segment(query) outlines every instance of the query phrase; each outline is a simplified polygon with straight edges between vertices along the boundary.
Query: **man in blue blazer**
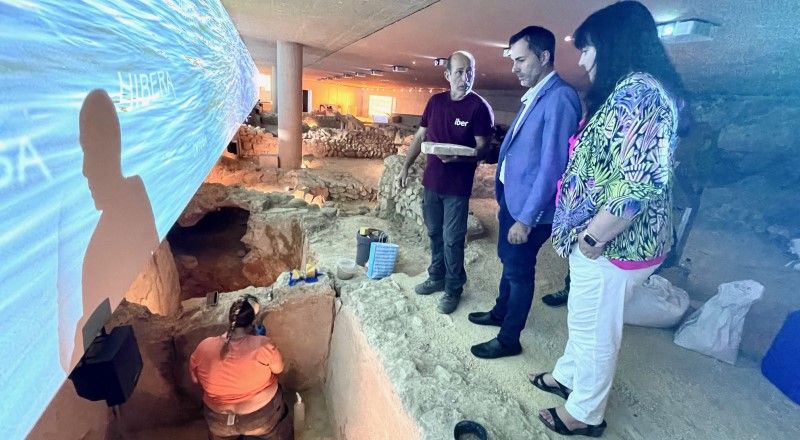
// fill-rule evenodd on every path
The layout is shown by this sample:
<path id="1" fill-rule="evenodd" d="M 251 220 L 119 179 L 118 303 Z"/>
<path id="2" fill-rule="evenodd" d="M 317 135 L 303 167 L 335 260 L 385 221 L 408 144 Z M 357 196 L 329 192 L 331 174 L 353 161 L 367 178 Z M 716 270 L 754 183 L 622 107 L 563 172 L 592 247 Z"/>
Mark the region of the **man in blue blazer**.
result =
<path id="1" fill-rule="evenodd" d="M 500 326 L 499 335 L 490 341 L 473 346 L 470 351 L 479 358 L 497 358 L 519 354 L 522 350 L 519 340 L 532 304 L 537 253 L 544 242 L 549 238 L 555 209 L 556 184 L 565 170 L 568 158 L 568 139 L 577 130 L 581 109 L 580 100 L 574 89 L 554 72 L 555 37 L 549 30 L 535 26 L 529 26 L 512 36 L 509 41 L 512 71 L 519 79 L 522 86 L 530 87 L 522 98 L 522 105 L 501 146 L 496 176 L 496 196 L 499 206 L 498 220 L 499 224 L 498 255 L 503 265 L 497 300 L 491 311 L 471 313 L 468 318 L 474 324 Z"/>

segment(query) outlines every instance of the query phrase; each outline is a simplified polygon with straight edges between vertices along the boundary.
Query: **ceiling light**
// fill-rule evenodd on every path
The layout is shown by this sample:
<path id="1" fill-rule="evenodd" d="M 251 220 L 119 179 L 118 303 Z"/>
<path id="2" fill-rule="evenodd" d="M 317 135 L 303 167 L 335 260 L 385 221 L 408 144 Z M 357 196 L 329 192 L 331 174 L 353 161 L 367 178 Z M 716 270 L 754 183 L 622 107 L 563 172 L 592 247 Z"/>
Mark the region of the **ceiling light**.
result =
<path id="1" fill-rule="evenodd" d="M 706 20 L 693 18 L 661 23 L 657 25 L 658 33 L 659 37 L 666 43 L 674 43 L 704 41 L 708 41 L 712 40 L 712 35 L 714 31 L 719 25 Z"/>
<path id="2" fill-rule="evenodd" d="M 366 73 L 360 72 L 355 72 L 354 75 L 356 77 L 362 78 L 367 76 Z"/>
<path id="3" fill-rule="evenodd" d="M 383 76 L 383 72 L 380 70 L 375 69 L 371 69 L 370 71 L 369 69 L 369 75 L 374 76 Z"/>
<path id="4" fill-rule="evenodd" d="M 567 42 L 572 42 L 574 38 L 573 37 L 572 35 L 568 35 L 564 37 L 564 41 Z"/>
<path id="5" fill-rule="evenodd" d="M 395 72 L 403 73 L 408 72 L 409 68 L 405 66 L 397 65 L 393 65 L 392 67 L 392 71 Z"/>
<path id="6" fill-rule="evenodd" d="M 510 55 L 510 47 L 507 47 L 503 49 L 503 57 L 509 57 Z"/>
<path id="7" fill-rule="evenodd" d="M 436 58 L 434 61 L 434 66 L 442 66 L 446 65 L 447 61 L 447 59 L 445 58 Z"/>

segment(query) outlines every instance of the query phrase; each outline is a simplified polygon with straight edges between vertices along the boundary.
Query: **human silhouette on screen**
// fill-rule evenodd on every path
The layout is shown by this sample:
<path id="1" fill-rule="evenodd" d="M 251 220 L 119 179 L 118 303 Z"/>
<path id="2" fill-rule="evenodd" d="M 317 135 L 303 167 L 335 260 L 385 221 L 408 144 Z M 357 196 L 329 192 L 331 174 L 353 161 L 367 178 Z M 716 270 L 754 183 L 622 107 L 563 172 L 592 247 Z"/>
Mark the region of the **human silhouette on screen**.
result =
<path id="1" fill-rule="evenodd" d="M 102 213 L 93 232 L 83 260 L 82 281 L 83 313 L 74 331 L 74 345 L 70 348 L 66 340 L 61 343 L 63 364 L 65 347 L 71 350 L 69 371 L 79 360 L 99 329 L 89 318 L 102 306 L 105 310 L 115 308 L 159 244 L 152 208 L 142 180 L 139 176 L 123 176 L 121 165 L 121 139 L 120 124 L 113 102 L 104 90 L 98 89 L 90 92 L 84 100 L 79 116 L 80 140 L 84 155 L 82 169 L 97 210 Z M 102 313 L 99 324 L 104 324 Z"/>

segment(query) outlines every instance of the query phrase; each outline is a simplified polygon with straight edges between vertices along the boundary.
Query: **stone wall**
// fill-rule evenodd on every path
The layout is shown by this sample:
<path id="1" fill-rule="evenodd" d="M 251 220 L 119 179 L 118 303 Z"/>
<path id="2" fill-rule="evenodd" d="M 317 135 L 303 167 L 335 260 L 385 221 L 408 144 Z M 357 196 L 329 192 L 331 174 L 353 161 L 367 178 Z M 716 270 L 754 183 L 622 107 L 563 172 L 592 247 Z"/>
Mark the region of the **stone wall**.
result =
<path id="1" fill-rule="evenodd" d="M 420 155 L 409 171 L 409 178 L 406 188 L 400 188 L 396 180 L 405 162 L 405 156 L 393 155 L 384 159 L 384 171 L 379 182 L 377 213 L 379 217 L 389 219 L 421 232 L 425 231 L 422 209 L 422 199 L 424 190 L 421 181 L 425 163 L 425 155 Z M 483 224 L 471 212 L 468 217 L 468 223 L 467 238 L 476 238 L 482 236 L 485 231 Z M 486 181 L 486 176 L 491 172 L 493 183 L 493 171 L 489 171 L 493 166 L 481 165 L 479 169 L 483 168 L 487 171 L 480 172 L 481 178 L 477 180 L 478 174 L 476 172 L 476 181 L 479 191 L 473 190 L 473 197 L 478 197 L 477 193 L 486 194 L 489 190 Z M 493 197 L 494 189 L 492 182 L 491 189 L 491 197 Z"/>
<path id="2" fill-rule="evenodd" d="M 265 129 L 259 127 L 255 127 L 244 124 L 238 129 L 238 156 L 244 158 L 255 158 L 261 155 L 274 155 L 278 154 L 278 139 Z"/>
<path id="3" fill-rule="evenodd" d="M 343 129 L 321 128 L 310 130 L 304 134 L 304 150 L 318 157 L 378 158 L 384 158 L 397 152 L 399 146 L 403 145 L 404 139 L 408 134 L 408 129 L 388 125 L 386 126 L 366 126 L 362 129 Z"/>
<path id="4" fill-rule="evenodd" d="M 425 164 L 423 155 L 413 164 L 408 173 L 409 178 L 406 188 L 400 188 L 396 180 L 404 164 L 405 156 L 394 155 L 387 157 L 384 161 L 384 171 L 381 177 L 378 190 L 378 215 L 382 218 L 395 220 L 407 225 L 417 225 L 420 229 L 424 224 L 422 209 L 422 203 L 423 187 L 421 182 L 422 174 Z"/>
<path id="5" fill-rule="evenodd" d="M 320 169 L 311 170 L 305 169 L 287 171 L 280 180 L 294 189 L 294 197 L 304 199 L 307 203 L 323 204 L 328 201 L 336 201 L 351 202 L 360 200 L 365 201 L 372 201 L 377 199 L 377 190 L 363 183 L 348 173 L 331 171 Z"/>

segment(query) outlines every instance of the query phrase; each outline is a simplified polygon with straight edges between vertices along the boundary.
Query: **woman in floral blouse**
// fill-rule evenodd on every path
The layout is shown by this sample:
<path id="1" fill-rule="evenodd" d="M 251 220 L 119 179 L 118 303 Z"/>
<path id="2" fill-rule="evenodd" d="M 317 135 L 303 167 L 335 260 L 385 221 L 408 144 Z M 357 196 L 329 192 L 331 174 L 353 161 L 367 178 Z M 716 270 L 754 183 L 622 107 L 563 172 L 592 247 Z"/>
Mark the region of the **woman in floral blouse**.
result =
<path id="1" fill-rule="evenodd" d="M 587 122 L 579 136 L 561 183 L 553 227 L 552 244 L 560 255 L 569 258 L 571 279 L 568 307 L 569 338 L 562 357 L 558 360 L 552 373 L 533 376 L 533 385 L 567 399 L 565 406 L 540 411 L 539 418 L 548 428 L 562 434 L 600 437 L 606 426 L 603 417 L 615 370 L 622 333 L 624 303 L 633 286 L 646 280 L 663 260 L 671 245 L 673 153 L 678 141 L 678 112 L 676 102 L 683 102 L 683 86 L 658 37 L 654 18 L 643 5 L 632 0 L 613 4 L 592 14 L 575 31 L 574 44 L 582 52 L 579 63 L 587 72 L 592 85 L 587 95 Z"/>

